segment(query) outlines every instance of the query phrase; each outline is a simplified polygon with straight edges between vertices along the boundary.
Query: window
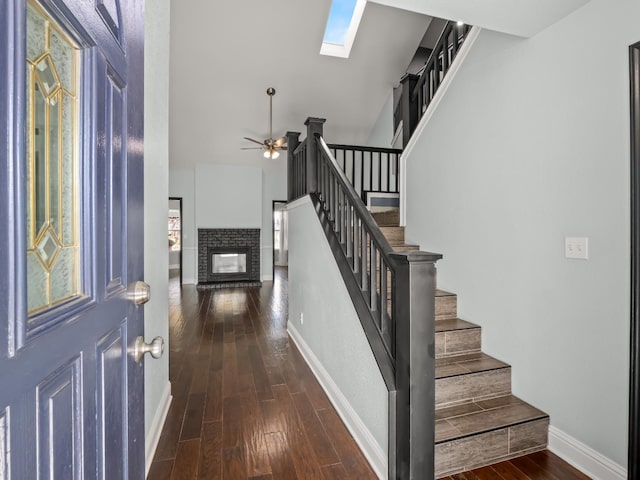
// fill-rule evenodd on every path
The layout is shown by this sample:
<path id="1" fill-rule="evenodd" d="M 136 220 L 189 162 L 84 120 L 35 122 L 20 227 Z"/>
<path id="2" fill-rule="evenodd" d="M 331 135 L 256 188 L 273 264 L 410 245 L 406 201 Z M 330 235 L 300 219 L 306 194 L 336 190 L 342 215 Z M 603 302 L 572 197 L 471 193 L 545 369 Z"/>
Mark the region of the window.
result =
<path id="1" fill-rule="evenodd" d="M 80 294 L 80 246 L 78 230 L 79 216 L 77 149 L 78 138 L 79 66 L 79 51 L 77 46 L 38 4 L 30 1 L 27 5 L 27 26 L 26 91 L 27 95 L 26 156 L 27 160 L 26 177 L 27 201 L 26 212 L 27 270 L 27 300 L 29 313 L 33 314 Z"/>
<path id="2" fill-rule="evenodd" d="M 169 210 L 168 226 L 169 251 L 181 251 L 181 221 L 180 214 L 179 210 Z"/>

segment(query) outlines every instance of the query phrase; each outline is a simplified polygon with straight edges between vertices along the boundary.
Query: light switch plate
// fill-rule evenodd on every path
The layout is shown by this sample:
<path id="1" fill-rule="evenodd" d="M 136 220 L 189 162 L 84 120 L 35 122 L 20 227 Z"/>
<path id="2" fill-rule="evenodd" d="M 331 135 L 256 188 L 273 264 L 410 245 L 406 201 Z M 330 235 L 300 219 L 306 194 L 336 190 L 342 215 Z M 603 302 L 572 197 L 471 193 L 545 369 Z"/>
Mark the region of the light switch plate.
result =
<path id="1" fill-rule="evenodd" d="M 565 258 L 572 259 L 588 259 L 588 237 L 565 237 Z"/>

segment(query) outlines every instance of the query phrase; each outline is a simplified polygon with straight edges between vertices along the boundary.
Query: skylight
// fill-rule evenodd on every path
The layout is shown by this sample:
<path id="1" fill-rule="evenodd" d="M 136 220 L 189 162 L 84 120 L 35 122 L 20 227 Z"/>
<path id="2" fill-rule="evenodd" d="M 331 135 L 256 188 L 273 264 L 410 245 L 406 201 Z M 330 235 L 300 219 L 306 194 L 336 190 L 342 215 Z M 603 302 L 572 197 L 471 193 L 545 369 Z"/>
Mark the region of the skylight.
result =
<path id="1" fill-rule="evenodd" d="M 324 55 L 329 55 L 347 58 L 349 54 L 366 4 L 366 0 L 333 0 L 326 26 L 323 42 L 320 53 Z"/>

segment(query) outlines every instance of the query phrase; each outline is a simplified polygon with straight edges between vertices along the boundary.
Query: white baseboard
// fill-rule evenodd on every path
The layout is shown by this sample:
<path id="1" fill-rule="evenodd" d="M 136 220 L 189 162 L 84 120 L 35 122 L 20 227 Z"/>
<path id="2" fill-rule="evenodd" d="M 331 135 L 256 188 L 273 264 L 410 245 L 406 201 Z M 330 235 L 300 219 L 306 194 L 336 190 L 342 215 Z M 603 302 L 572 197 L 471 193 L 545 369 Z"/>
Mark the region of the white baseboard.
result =
<path id="1" fill-rule="evenodd" d="M 272 281 L 273 279 L 273 275 L 269 274 L 264 274 L 266 275 L 262 275 L 262 281 Z"/>
<path id="2" fill-rule="evenodd" d="M 179 270 L 180 268 L 180 264 L 170 264 L 169 266 L 169 270 Z"/>
<path id="3" fill-rule="evenodd" d="M 183 275 L 183 279 L 182 284 L 195 284 L 197 283 L 195 278 L 191 278 L 185 277 Z"/>
<path id="4" fill-rule="evenodd" d="M 549 440 L 548 449 L 576 468 L 595 480 L 627 480 L 627 471 L 621 466 L 554 426 L 549 426 Z"/>
<path id="5" fill-rule="evenodd" d="M 171 391 L 171 383 L 167 382 L 158 408 L 154 417 L 148 434 L 145 440 L 145 477 L 149 472 L 161 434 L 172 400 Z"/>
<path id="6" fill-rule="evenodd" d="M 367 459 L 379 479 L 387 480 L 388 463 L 387 456 L 366 426 L 321 363 L 292 324 L 288 322 L 287 331 L 298 348 L 342 420 Z"/>

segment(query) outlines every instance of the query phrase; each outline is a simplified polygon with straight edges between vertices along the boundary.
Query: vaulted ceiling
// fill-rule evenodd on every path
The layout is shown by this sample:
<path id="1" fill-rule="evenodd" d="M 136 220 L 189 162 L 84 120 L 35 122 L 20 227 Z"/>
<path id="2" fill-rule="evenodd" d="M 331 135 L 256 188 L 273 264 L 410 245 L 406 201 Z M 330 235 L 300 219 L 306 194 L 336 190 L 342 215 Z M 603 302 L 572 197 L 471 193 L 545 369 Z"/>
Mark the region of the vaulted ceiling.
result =
<path id="1" fill-rule="evenodd" d="M 330 142 L 357 144 L 365 142 L 386 100 L 409 64 L 433 16 L 459 20 L 486 28 L 523 36 L 533 35 L 589 1 L 579 0 L 368 0 L 349 59 L 319 55 L 331 0 L 243 0 L 191 0 L 171 2 L 170 163 L 172 168 L 210 162 L 261 165 L 265 161 L 258 150 L 240 151 L 241 147 L 252 146 L 242 137 L 267 138 L 269 118 L 267 88 L 274 87 L 277 92 L 274 98 L 274 136 L 278 137 L 288 130 L 304 131 L 303 121 L 309 116 L 326 118 L 325 135 Z"/>
<path id="2" fill-rule="evenodd" d="M 274 98 L 274 136 L 280 136 L 288 130 L 304 131 L 304 119 L 310 116 L 326 118 L 325 133 L 331 142 L 361 144 L 366 140 L 385 101 L 407 66 L 420 43 L 430 20 L 427 16 L 373 3 L 367 4 L 350 57 L 346 59 L 319 55 L 331 0 L 270 0 L 222 1 L 192 0 L 172 2 L 171 10 L 170 147 L 172 167 L 207 162 L 242 164 L 260 164 L 265 161 L 258 150 L 241 151 L 240 147 L 252 145 L 242 137 L 267 138 L 269 118 L 267 88 L 274 87 L 277 92 Z"/>

